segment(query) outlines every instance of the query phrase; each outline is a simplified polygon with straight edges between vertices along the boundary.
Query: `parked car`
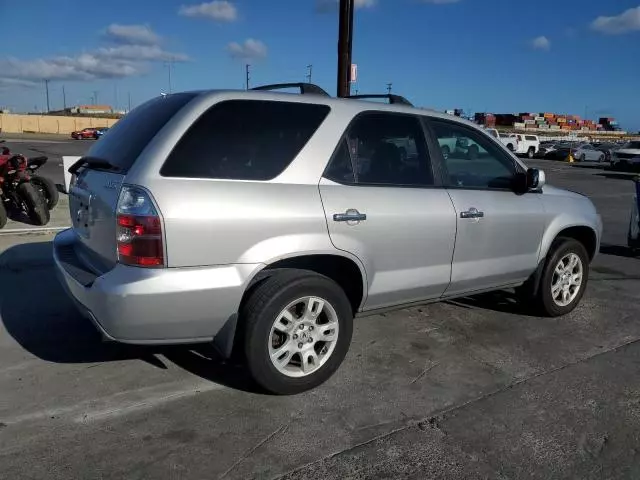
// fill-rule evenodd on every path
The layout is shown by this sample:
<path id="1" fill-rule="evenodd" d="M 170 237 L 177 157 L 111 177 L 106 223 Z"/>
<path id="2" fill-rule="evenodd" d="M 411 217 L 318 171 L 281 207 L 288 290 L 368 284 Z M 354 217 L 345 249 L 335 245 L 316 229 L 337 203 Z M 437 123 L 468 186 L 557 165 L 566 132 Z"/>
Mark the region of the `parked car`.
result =
<path id="1" fill-rule="evenodd" d="M 614 169 L 627 170 L 636 170 L 640 168 L 640 141 L 630 141 L 612 153 L 611 167 Z"/>
<path id="2" fill-rule="evenodd" d="M 587 161 L 592 161 L 601 162 L 605 161 L 606 157 L 604 152 L 596 149 L 593 145 L 587 143 L 579 145 L 574 151 L 573 155 L 575 159 L 582 162 Z"/>
<path id="3" fill-rule="evenodd" d="M 78 140 L 83 139 L 92 139 L 96 138 L 96 129 L 94 128 L 86 128 L 81 130 L 72 132 L 71 134 L 71 138 Z"/>
<path id="4" fill-rule="evenodd" d="M 604 153 L 606 162 L 610 162 L 612 158 L 613 152 L 620 148 L 620 145 L 616 143 L 596 143 L 598 144 L 593 144 L 594 148 Z"/>
<path id="5" fill-rule="evenodd" d="M 525 155 L 531 159 L 535 157 L 539 150 L 540 146 L 540 142 L 538 136 L 534 135 L 522 134 L 516 134 L 517 142 L 517 148 L 514 152 L 519 155 Z"/>
<path id="6" fill-rule="evenodd" d="M 94 132 L 94 138 L 97 139 L 98 139 L 108 131 L 109 129 L 108 127 L 104 127 L 102 128 L 96 128 Z"/>
<path id="7" fill-rule="evenodd" d="M 332 98 L 315 85 L 299 84 L 301 96 L 270 92 L 283 85 L 261 87 L 260 91 L 207 91 L 170 94 L 148 101 L 127 114 L 69 170 L 74 176 L 68 199 L 73 227 L 57 234 L 52 248 L 57 272 L 68 293 L 106 339 L 133 344 L 170 344 L 212 342 L 224 356 L 244 356 L 249 373 L 266 391 L 291 395 L 320 385 L 338 369 L 350 347 L 354 316 L 513 287 L 534 312 L 550 316 L 564 315 L 576 308 L 586 288 L 590 263 L 598 251 L 603 224 L 591 201 L 585 196 L 546 185 L 544 172 L 526 166 L 499 142 L 468 120 L 405 105 Z M 465 147 L 442 154 L 439 141 L 452 138 Z M 404 157 L 399 147 L 408 144 Z"/>
<path id="8" fill-rule="evenodd" d="M 508 148 L 511 152 L 516 152 L 518 148 L 518 139 L 516 135 L 502 132 L 500 132 L 496 129 L 487 129 L 486 132 L 490 135 L 497 139 Z"/>
<path id="9" fill-rule="evenodd" d="M 551 141 L 544 141 L 546 142 L 541 142 L 537 153 L 535 157 L 544 158 L 550 158 L 549 156 L 552 152 L 556 150 L 558 143 Z"/>

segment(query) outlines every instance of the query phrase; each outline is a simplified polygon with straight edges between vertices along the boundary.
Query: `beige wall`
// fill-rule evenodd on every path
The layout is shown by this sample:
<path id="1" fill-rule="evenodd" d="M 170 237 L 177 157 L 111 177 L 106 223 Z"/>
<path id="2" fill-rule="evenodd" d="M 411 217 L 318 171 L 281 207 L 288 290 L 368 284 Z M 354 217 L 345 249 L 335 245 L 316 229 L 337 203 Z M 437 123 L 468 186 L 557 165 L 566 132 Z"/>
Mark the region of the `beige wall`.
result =
<path id="1" fill-rule="evenodd" d="M 49 133 L 70 134 L 71 132 L 90 127 L 110 127 L 116 123 L 118 119 L 112 119 L 88 117 L 45 116 L 35 115 L 0 114 L 0 132 L 5 133 Z"/>

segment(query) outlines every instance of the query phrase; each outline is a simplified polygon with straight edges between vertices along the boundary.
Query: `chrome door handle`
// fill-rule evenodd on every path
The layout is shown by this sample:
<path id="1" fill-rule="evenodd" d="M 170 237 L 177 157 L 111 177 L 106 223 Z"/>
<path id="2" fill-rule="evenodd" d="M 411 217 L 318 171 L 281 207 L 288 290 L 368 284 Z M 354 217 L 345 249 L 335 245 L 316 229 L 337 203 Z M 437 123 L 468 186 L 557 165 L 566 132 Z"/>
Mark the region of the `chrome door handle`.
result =
<path id="1" fill-rule="evenodd" d="M 344 213 L 339 213 L 333 214 L 333 220 L 337 222 L 357 222 L 366 220 L 367 217 L 366 214 L 362 213 L 355 209 L 349 209 Z"/>
<path id="2" fill-rule="evenodd" d="M 482 212 L 473 207 L 468 210 L 460 213 L 460 218 L 467 219 L 476 219 L 483 218 L 484 216 L 484 212 Z"/>

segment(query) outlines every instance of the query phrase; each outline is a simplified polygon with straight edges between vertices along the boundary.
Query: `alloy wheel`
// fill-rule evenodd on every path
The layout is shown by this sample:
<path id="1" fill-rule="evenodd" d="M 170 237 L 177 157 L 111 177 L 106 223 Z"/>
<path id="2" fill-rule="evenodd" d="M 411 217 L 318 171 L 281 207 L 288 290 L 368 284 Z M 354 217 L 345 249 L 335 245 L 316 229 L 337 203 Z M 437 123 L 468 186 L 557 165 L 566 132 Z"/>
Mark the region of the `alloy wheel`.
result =
<path id="1" fill-rule="evenodd" d="M 286 306 L 276 318 L 271 328 L 269 336 L 269 357 L 273 365 L 280 373 L 289 377 L 305 377 L 315 372 L 325 364 L 333 352 L 336 346 L 339 332 L 338 316 L 333 306 L 325 299 L 315 296 L 308 296 L 297 299 Z"/>

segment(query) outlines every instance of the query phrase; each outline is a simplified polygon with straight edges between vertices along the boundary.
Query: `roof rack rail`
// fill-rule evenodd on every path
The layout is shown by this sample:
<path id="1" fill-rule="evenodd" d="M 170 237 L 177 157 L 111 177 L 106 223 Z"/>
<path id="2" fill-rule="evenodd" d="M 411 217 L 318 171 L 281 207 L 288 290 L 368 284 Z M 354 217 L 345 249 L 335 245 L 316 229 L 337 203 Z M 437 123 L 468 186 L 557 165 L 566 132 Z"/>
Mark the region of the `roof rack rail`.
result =
<path id="1" fill-rule="evenodd" d="M 325 96 L 330 96 L 326 91 L 317 85 L 309 83 L 299 82 L 301 83 L 288 83 L 276 84 L 264 85 L 252 88 L 251 90 L 275 90 L 289 88 L 299 88 L 301 94 L 313 94 Z"/>
<path id="2" fill-rule="evenodd" d="M 357 95 L 352 95 L 345 98 L 357 99 L 380 98 L 384 98 L 389 100 L 389 104 L 397 104 L 409 106 L 413 106 L 414 105 L 404 97 L 399 95 L 391 94 L 361 94 Z"/>

